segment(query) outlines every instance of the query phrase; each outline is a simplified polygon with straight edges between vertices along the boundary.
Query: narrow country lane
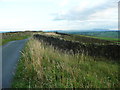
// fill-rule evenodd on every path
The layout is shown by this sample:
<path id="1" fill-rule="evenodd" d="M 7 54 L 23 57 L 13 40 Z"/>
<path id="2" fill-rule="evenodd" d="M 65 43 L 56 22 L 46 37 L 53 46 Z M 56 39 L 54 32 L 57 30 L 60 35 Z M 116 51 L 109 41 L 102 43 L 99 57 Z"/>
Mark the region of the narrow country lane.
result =
<path id="1" fill-rule="evenodd" d="M 2 88 L 10 88 L 11 86 L 11 84 L 14 74 L 15 73 L 17 64 L 20 57 L 20 52 L 23 48 L 25 44 L 25 42 L 29 39 L 23 39 L 25 40 L 20 40 L 12 41 L 3 46 L 2 47 Z"/>

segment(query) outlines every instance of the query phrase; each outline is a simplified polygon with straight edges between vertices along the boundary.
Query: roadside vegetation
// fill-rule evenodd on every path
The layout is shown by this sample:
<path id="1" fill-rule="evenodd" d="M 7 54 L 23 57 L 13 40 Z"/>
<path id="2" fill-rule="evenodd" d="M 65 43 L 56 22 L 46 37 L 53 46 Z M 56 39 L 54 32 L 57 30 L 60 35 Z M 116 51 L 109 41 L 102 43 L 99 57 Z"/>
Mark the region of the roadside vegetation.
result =
<path id="1" fill-rule="evenodd" d="M 21 54 L 22 54 L 21 58 L 19 62 L 18 66 L 12 85 L 13 88 L 116 88 L 120 87 L 119 78 L 118 73 L 119 75 L 119 70 L 118 70 L 120 67 L 118 63 L 116 62 L 110 61 L 105 58 L 95 58 L 85 55 L 83 54 L 85 53 L 79 54 L 73 54 L 66 52 L 62 52 L 59 50 L 50 45 L 46 45 L 44 42 L 36 40 L 32 38 L 32 39 L 29 40 Z"/>
<path id="2" fill-rule="evenodd" d="M 13 32 L 9 33 L 2 33 L 2 43 L 1 41 L 0 45 L 4 45 L 10 41 L 19 40 L 25 39 L 31 36 L 31 33 L 29 32 Z"/>

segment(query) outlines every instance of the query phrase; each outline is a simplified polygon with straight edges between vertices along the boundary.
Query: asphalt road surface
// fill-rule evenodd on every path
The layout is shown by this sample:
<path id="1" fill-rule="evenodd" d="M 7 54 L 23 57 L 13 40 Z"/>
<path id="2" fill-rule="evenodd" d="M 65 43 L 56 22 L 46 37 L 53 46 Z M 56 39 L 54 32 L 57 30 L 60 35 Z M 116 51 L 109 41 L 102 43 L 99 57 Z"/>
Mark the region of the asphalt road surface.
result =
<path id="1" fill-rule="evenodd" d="M 20 57 L 21 52 L 20 54 L 20 52 L 24 46 L 26 41 L 29 39 L 23 39 L 25 40 L 20 40 L 12 41 L 3 46 L 2 47 L 2 88 L 10 88 L 11 87 L 11 83 L 16 70 L 16 68 L 18 61 Z"/>

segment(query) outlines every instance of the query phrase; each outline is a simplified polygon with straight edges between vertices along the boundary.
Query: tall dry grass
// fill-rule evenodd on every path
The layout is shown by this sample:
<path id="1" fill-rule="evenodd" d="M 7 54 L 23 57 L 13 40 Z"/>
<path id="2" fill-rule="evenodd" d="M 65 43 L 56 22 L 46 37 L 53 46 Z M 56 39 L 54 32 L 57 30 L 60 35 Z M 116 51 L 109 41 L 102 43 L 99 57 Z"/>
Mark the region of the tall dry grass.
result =
<path id="1" fill-rule="evenodd" d="M 13 87 L 18 87 L 37 88 L 74 88 L 72 87 L 81 88 L 106 88 L 119 87 L 118 74 L 118 67 L 119 67 L 117 63 L 107 62 L 103 61 L 103 58 L 98 58 L 99 60 L 95 61 L 94 58 L 87 56 L 85 56 L 83 52 L 83 54 L 71 54 L 66 52 L 62 52 L 58 50 L 54 49 L 54 47 L 45 45 L 44 43 L 34 39 L 31 39 L 27 44 L 24 51 L 22 53 L 22 58 L 19 65 L 18 66 L 17 74 L 16 75 L 13 83 Z M 21 74 L 20 72 L 21 70 Z M 24 82 L 24 86 L 23 84 Z"/>

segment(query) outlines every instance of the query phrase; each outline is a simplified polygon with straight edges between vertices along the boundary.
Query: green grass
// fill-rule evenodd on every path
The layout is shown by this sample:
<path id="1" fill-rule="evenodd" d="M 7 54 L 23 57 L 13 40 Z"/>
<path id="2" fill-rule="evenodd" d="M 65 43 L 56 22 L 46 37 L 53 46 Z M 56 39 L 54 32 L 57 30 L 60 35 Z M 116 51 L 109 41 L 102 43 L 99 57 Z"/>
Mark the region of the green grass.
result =
<path id="1" fill-rule="evenodd" d="M 76 35 L 70 34 L 72 35 L 62 35 L 57 37 L 62 37 L 63 39 L 73 41 L 77 41 L 81 43 L 85 43 L 88 44 L 93 43 L 104 44 L 102 43 L 107 44 L 113 43 L 114 44 L 120 43 L 120 39 L 114 38 L 100 37 L 91 36 L 83 35 Z"/>
<path id="2" fill-rule="evenodd" d="M 120 84 L 118 78 L 119 71 L 118 70 L 120 67 L 118 63 L 110 61 L 104 58 L 94 58 L 89 56 L 85 56 L 83 52 L 83 54 L 75 54 L 75 55 L 67 53 L 68 52 L 61 52 L 58 50 L 54 49 L 54 47 L 45 45 L 45 44 L 33 39 L 26 44 L 26 46 L 22 52 L 22 55 L 20 60 L 18 64 L 17 71 L 14 78 L 12 85 L 13 88 L 115 88 L 120 87 Z"/>
<path id="3" fill-rule="evenodd" d="M 11 41 L 18 40 L 26 39 L 27 38 L 31 36 L 19 36 L 21 37 L 17 36 L 15 37 L 14 37 L 6 39 L 2 39 L 2 45 L 3 45 Z"/>
<path id="4" fill-rule="evenodd" d="M 28 38 L 33 34 L 22 32 L 23 33 L 19 33 L 15 32 L 17 33 L 3 33 L 2 36 L 2 43 L 1 41 L 0 45 L 4 45 L 9 42 L 12 41 L 16 40 L 20 40 Z"/>
<path id="5" fill-rule="evenodd" d="M 94 43 L 98 42 L 94 39 L 97 39 L 98 41 L 102 40 L 104 44 L 105 41 L 110 41 L 112 43 L 120 43 L 120 38 L 118 37 L 119 33 L 118 35 L 119 32 L 107 31 L 109 32 L 103 32 L 99 31 L 101 32 L 74 32 L 67 35 L 60 35 L 65 39 L 70 40 L 83 42 L 87 43 L 91 42 L 93 43 L 96 42 Z M 87 39 L 87 42 L 86 41 Z"/>
<path id="6" fill-rule="evenodd" d="M 78 35 L 80 36 L 93 38 L 105 40 L 112 41 L 120 41 L 120 39 L 116 38 L 104 37 L 99 37 L 95 36 L 97 37 L 93 36 L 89 36 L 83 35 Z"/>
<path id="7" fill-rule="evenodd" d="M 112 38 L 116 38 L 117 39 L 119 37 L 120 31 L 90 31 L 92 32 L 86 31 L 88 32 L 73 32 L 73 34 L 77 34 L 89 36 L 100 37 Z M 71 34 L 72 34 L 72 33 L 71 32 Z"/>

